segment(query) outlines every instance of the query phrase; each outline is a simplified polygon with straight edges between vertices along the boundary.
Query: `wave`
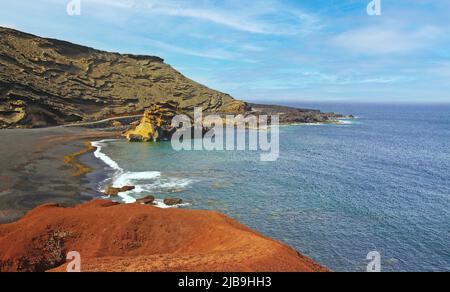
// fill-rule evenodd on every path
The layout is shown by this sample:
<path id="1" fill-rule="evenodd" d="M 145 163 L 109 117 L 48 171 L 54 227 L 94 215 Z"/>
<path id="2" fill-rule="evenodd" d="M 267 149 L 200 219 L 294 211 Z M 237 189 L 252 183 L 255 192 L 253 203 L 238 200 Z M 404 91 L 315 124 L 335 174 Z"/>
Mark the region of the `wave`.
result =
<path id="1" fill-rule="evenodd" d="M 340 119 L 338 124 L 341 125 L 349 125 L 354 124 L 354 122 L 350 120 L 346 119 Z"/>
<path id="2" fill-rule="evenodd" d="M 161 178 L 161 172 L 157 171 L 132 172 L 126 171 L 114 160 L 103 152 L 102 151 L 104 147 L 106 147 L 108 142 L 120 141 L 115 139 L 104 140 L 91 142 L 92 146 L 96 147 L 94 154 L 95 157 L 101 160 L 115 171 L 110 186 L 119 188 L 125 186 L 135 186 L 135 189 L 129 192 L 119 193 L 119 196 L 122 201 L 127 204 L 134 203 L 140 198 L 146 195 L 157 193 L 175 193 L 183 190 L 193 182 L 189 179 L 169 178 Z M 163 200 L 157 199 L 155 202 L 157 207 L 164 208 L 173 208 L 164 204 Z M 104 193 L 106 189 L 105 187 L 100 187 L 98 191 Z M 182 207 L 187 206 L 190 204 L 181 204 L 172 207 Z"/>
<path id="3" fill-rule="evenodd" d="M 96 151 L 94 152 L 94 156 L 99 159 L 101 160 L 107 165 L 113 169 L 117 171 L 122 171 L 123 173 L 123 169 L 113 160 L 108 156 L 102 152 L 103 147 L 106 147 L 105 143 L 110 142 L 116 141 L 118 140 L 107 139 L 109 140 L 104 140 L 91 142 L 91 145 L 96 148 Z"/>

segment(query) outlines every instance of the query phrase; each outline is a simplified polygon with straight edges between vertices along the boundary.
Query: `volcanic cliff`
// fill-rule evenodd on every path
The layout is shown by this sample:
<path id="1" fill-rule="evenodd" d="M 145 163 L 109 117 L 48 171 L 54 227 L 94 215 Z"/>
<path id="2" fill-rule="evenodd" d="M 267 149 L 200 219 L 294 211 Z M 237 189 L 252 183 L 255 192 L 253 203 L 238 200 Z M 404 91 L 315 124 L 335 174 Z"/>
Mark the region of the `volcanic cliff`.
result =
<path id="1" fill-rule="evenodd" d="M 189 110 L 197 106 L 208 112 L 243 113 L 251 108 L 245 103 L 234 99 L 229 95 L 210 89 L 187 78 L 167 64 L 160 57 L 148 56 L 126 55 L 101 51 L 67 42 L 39 37 L 14 30 L 0 27 L 0 128 L 16 128 L 43 127 L 83 121 L 95 121 L 112 117 L 142 114 L 146 108 L 155 103 L 171 100 L 177 101 L 183 110 Z"/>

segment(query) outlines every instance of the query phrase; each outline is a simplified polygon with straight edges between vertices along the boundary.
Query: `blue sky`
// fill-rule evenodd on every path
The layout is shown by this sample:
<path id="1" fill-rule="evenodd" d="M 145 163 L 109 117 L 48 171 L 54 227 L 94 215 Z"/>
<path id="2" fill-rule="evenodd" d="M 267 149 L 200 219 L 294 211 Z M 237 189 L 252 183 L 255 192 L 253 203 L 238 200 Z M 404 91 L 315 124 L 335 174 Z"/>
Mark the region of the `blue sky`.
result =
<path id="1" fill-rule="evenodd" d="M 66 11 L 67 0 L 0 0 L 0 24 L 38 35 L 66 40 L 104 50 L 160 56 L 188 77 L 211 87 L 231 94 L 237 98 L 253 101 L 346 101 L 369 102 L 450 102 L 450 0 L 382 0 L 382 16 L 369 16 L 365 10 L 370 0 L 223 0 L 81 0 L 81 16 L 69 16 Z"/>

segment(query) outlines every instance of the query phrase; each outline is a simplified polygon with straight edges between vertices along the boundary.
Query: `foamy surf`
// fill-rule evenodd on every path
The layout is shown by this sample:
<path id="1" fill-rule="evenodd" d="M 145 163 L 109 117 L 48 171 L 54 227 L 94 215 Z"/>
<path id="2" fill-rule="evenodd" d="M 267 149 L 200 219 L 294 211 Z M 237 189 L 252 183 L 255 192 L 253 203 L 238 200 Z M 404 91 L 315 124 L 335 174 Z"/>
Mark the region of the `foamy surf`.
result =
<path id="1" fill-rule="evenodd" d="M 339 122 L 340 125 L 349 125 L 353 124 L 353 121 L 344 119 L 340 119 Z"/>
<path id="2" fill-rule="evenodd" d="M 97 158 L 101 160 L 107 165 L 113 169 L 117 171 L 123 171 L 123 169 L 113 160 L 108 156 L 102 152 L 103 147 L 105 147 L 105 143 L 110 142 L 116 141 L 118 140 L 114 140 L 108 139 L 110 140 L 104 140 L 91 142 L 91 145 L 96 148 L 94 155 Z"/>
<path id="3" fill-rule="evenodd" d="M 125 186 L 135 186 L 134 190 L 127 192 L 119 193 L 120 200 L 126 204 L 135 203 L 140 198 L 156 193 L 173 193 L 184 189 L 193 182 L 192 180 L 175 178 L 162 178 L 160 171 L 129 172 L 120 167 L 118 163 L 102 151 L 108 142 L 119 141 L 109 139 L 107 140 L 96 141 L 91 143 L 96 149 L 94 156 L 102 161 L 107 165 L 112 168 L 115 172 L 112 178 L 111 186 L 118 188 Z M 174 206 L 168 206 L 164 204 L 163 200 L 157 199 L 155 202 L 156 206 L 162 208 L 172 208 L 189 206 L 189 204 L 182 204 Z M 98 191 L 104 193 L 106 189 L 101 187 Z"/>

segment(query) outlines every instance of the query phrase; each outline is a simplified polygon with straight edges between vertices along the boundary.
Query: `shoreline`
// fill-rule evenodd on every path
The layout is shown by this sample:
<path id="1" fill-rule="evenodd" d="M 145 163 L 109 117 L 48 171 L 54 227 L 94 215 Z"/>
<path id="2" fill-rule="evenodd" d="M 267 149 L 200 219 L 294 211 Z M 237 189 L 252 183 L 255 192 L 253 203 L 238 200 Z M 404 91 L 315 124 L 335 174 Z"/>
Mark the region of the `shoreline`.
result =
<path id="1" fill-rule="evenodd" d="M 79 128 L 47 128 L 45 129 L 0 131 L 0 137 L 19 136 L 28 141 L 26 149 L 9 148 L 17 156 L 21 155 L 18 150 L 26 150 L 33 153 L 32 157 L 25 157 L 25 165 L 36 165 L 30 182 L 20 181 L 24 185 L 18 189 L 16 184 L 5 190 L 0 190 L 3 195 L 20 191 L 20 198 L 24 198 L 27 204 L 23 206 L 1 201 L 5 196 L 0 197 L 0 251 L 8 259 L 0 257 L 0 263 L 14 263 L 13 266 L 0 266 L 0 271 L 17 270 L 20 265 L 14 266 L 20 258 L 33 259 L 29 252 L 33 241 L 29 242 L 23 231 L 18 234 L 13 231 L 38 214 L 43 217 L 34 223 L 25 223 L 37 237 L 43 236 L 42 230 L 55 224 L 55 228 L 73 228 L 57 222 L 59 217 L 65 218 L 73 212 L 77 215 L 81 214 L 91 207 L 96 208 L 95 213 L 106 211 L 103 216 L 110 216 L 110 211 L 121 209 L 120 216 L 135 216 L 133 212 L 147 216 L 156 216 L 163 226 L 169 222 L 183 222 L 176 231 L 183 235 L 172 234 L 171 239 L 153 239 L 164 245 L 174 241 L 178 242 L 186 236 L 198 233 L 200 237 L 206 236 L 198 248 L 188 246 L 189 252 L 185 255 L 168 255 L 166 259 L 162 260 L 147 249 L 141 254 L 105 254 L 105 256 L 120 256 L 124 266 L 110 262 L 105 258 L 88 257 L 88 261 L 85 266 L 85 271 L 133 271 L 133 267 L 125 267 L 130 261 L 146 267 L 135 268 L 141 271 L 271 271 L 290 271 L 327 272 L 328 270 L 279 241 L 260 235 L 230 218 L 215 212 L 173 208 L 173 210 L 135 204 L 118 204 L 110 200 L 98 200 L 99 194 L 89 186 L 89 177 L 104 173 L 105 167 L 97 169 L 91 165 L 84 165 L 85 161 L 99 164 L 104 162 L 94 156 L 95 140 L 116 138 L 119 133 Z M 207 235 L 201 235 L 205 227 L 214 229 L 222 224 L 228 232 L 216 234 L 225 242 L 234 240 L 227 233 L 236 233 L 249 239 L 231 244 L 230 247 L 220 244 L 214 247 L 218 243 Z M 75 241 L 69 244 L 71 250 L 80 250 L 90 255 L 91 250 L 85 250 L 83 242 Z M 1 251 L 8 247 L 13 241 L 21 248 L 12 256 Z M 246 246 L 255 240 L 261 243 L 261 251 L 258 255 L 252 250 L 247 250 Z M 191 264 L 191 260 L 187 260 L 186 256 L 199 260 L 207 255 L 203 269 Z M 58 190 L 66 195 L 42 195 L 52 193 L 55 182 L 66 185 Z M 52 263 L 47 270 L 64 271 L 64 265 Z M 82 225 L 88 223 L 91 212 L 78 219 L 77 224 Z M 116 222 L 128 235 L 129 225 Z M 177 263 L 177 268 L 166 268 L 166 261 Z M 1 164 L 0 178 L 4 180 L 5 165 Z M 89 224 L 94 228 L 99 228 L 98 218 Z M 106 239 L 103 234 L 94 237 L 102 242 Z M 202 224 L 196 224 L 199 217 L 206 216 Z M 149 261 L 155 261 L 160 259 L 156 265 L 145 265 Z M 235 250 L 235 244 L 242 245 L 243 250 Z M 224 252 L 216 253 L 215 248 L 223 248 Z M 224 221 L 216 222 L 215 216 L 219 216 Z M 40 185 L 32 187 L 36 180 L 40 180 Z M 45 168 L 46 180 L 40 173 Z M 78 232 L 82 238 L 83 230 L 72 230 Z M 72 239 L 64 238 L 64 243 L 71 242 Z M 273 250 L 277 250 L 278 256 L 274 257 Z M 250 266 L 247 261 L 254 258 L 253 262 Z M 105 245 L 105 251 L 113 247 Z M 185 228 L 192 230 L 185 234 Z M 267 249 L 266 253 L 262 253 L 263 247 Z M 111 226 L 105 222 L 101 226 Z M 46 227 L 42 225 L 47 219 Z M 28 267 L 32 271 L 36 267 Z M 111 223 L 112 217 L 106 222 Z M 211 242 L 205 245 L 205 240 Z M 229 247 L 231 250 L 224 253 Z"/>
<path id="2" fill-rule="evenodd" d="M 2 141 L 0 148 L 2 155 L 0 157 L 0 224 L 12 222 L 19 219 L 32 209 L 40 205 L 51 202 L 71 206 L 89 201 L 95 198 L 100 194 L 86 185 L 87 177 L 86 173 L 76 176 L 79 165 L 78 161 L 90 160 L 88 155 L 75 156 L 86 148 L 85 142 L 94 139 L 101 139 L 118 137 L 119 132 L 100 130 L 93 130 L 82 128 L 75 128 L 53 127 L 38 129 L 22 129 L 0 130 L 0 137 Z"/>

